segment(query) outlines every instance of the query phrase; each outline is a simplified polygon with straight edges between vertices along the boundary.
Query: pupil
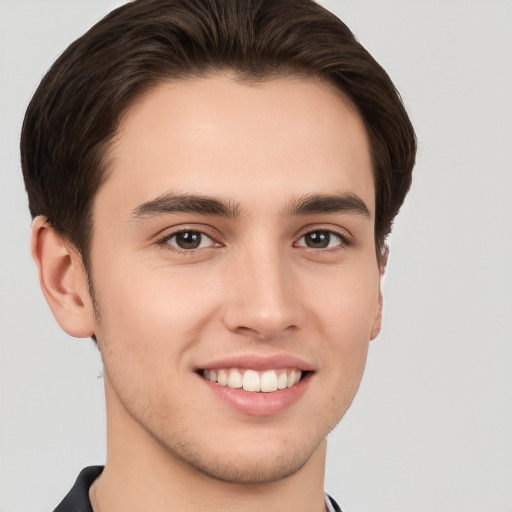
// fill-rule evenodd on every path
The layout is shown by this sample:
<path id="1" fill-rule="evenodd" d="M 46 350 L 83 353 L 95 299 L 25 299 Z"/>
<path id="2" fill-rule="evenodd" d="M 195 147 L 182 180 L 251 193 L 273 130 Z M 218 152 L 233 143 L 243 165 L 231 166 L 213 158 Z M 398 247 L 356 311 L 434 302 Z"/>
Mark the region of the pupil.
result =
<path id="1" fill-rule="evenodd" d="M 306 243 L 309 247 L 314 248 L 325 248 L 329 246 L 330 240 L 330 233 L 325 231 L 316 231 L 306 235 Z"/>
<path id="2" fill-rule="evenodd" d="M 200 246 L 201 241 L 201 237 L 200 233 L 194 232 L 181 232 L 176 235 L 176 242 L 179 247 L 183 249 L 194 249 Z"/>

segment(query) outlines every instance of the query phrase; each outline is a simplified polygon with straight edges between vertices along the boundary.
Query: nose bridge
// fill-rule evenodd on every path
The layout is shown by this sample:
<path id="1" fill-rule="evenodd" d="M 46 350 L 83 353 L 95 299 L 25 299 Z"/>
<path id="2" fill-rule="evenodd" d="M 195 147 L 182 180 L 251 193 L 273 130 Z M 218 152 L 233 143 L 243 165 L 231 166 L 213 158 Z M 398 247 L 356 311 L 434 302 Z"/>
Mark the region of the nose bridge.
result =
<path id="1" fill-rule="evenodd" d="M 297 298 L 291 270 L 285 256 L 277 245 L 271 246 L 252 247 L 240 254 L 233 263 L 233 273 L 230 279 L 231 292 L 229 302 L 225 305 L 224 318 L 226 325 L 230 330 L 245 334 L 267 339 L 277 335 L 290 328 L 298 326 L 299 319 Z"/>

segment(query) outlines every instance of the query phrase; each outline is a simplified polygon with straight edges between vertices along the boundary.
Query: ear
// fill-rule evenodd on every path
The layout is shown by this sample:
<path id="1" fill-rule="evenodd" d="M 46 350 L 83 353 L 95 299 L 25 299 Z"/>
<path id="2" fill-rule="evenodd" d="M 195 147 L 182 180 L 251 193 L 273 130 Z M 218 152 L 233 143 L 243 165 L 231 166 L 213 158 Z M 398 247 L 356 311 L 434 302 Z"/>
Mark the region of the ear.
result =
<path id="1" fill-rule="evenodd" d="M 386 245 L 380 260 L 378 263 L 379 265 L 379 272 L 380 276 L 379 283 L 379 292 L 376 315 L 375 317 L 370 336 L 370 341 L 376 338 L 380 332 L 382 323 L 383 299 L 381 284 L 382 284 L 382 277 L 385 272 L 388 260 L 389 254 L 389 247 Z"/>
<path id="2" fill-rule="evenodd" d="M 90 337 L 94 335 L 94 315 L 87 277 L 81 258 L 77 251 L 60 237 L 48 223 L 46 218 L 41 216 L 34 219 L 31 238 L 31 251 L 38 270 L 40 285 L 46 300 L 55 318 L 63 330 L 73 337 Z"/>
<path id="3" fill-rule="evenodd" d="M 380 333 L 382 322 L 383 299 L 382 292 L 379 288 L 379 294 L 376 314 L 372 328 L 370 336 L 370 340 L 374 340 Z"/>

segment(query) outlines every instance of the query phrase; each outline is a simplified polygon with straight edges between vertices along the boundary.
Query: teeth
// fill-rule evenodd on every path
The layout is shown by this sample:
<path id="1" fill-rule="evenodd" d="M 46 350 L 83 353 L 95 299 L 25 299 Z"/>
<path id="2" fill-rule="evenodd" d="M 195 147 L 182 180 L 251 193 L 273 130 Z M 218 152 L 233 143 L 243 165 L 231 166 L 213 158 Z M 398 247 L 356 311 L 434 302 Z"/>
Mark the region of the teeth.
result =
<path id="1" fill-rule="evenodd" d="M 218 383 L 221 385 L 226 386 L 228 383 L 228 375 L 226 371 L 224 370 L 220 370 L 218 376 Z"/>
<path id="2" fill-rule="evenodd" d="M 280 374 L 277 380 L 277 388 L 280 389 L 285 389 L 287 386 L 287 376 L 286 372 L 284 372 Z"/>
<path id="3" fill-rule="evenodd" d="M 261 392 L 272 392 L 278 389 L 277 383 L 278 379 L 275 371 L 266 371 L 261 377 Z"/>
<path id="4" fill-rule="evenodd" d="M 253 392 L 263 392 L 267 393 L 291 387 L 300 381 L 302 374 L 301 370 L 296 369 L 278 370 L 269 370 L 262 372 L 255 371 L 250 369 L 243 371 L 236 369 L 223 369 L 215 370 L 211 369 L 202 371 L 205 379 L 223 386 L 227 386 L 235 389 L 242 388 L 246 391 Z"/>
<path id="5" fill-rule="evenodd" d="M 260 391 L 260 378 L 257 372 L 253 370 L 248 370 L 244 372 L 243 381 L 243 390 L 248 391 L 256 392 Z"/>
<path id="6" fill-rule="evenodd" d="M 229 375 L 227 385 L 232 388 L 241 388 L 243 384 L 242 376 L 238 370 L 233 370 L 228 373 L 230 374 Z"/>

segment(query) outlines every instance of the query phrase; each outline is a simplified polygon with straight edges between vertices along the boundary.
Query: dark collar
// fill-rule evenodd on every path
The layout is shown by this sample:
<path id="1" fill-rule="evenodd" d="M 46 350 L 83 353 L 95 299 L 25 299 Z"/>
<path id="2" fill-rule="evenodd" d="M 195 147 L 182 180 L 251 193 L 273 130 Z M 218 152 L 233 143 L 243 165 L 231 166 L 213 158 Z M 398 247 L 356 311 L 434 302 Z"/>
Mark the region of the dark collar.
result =
<path id="1" fill-rule="evenodd" d="M 74 485 L 67 495 L 54 511 L 55 512 L 93 512 L 89 498 L 89 489 L 96 478 L 100 475 L 103 470 L 103 466 L 90 466 L 81 471 Z M 342 512 L 334 499 L 327 495 L 326 498 L 330 501 L 332 508 L 335 512 Z"/>
<path id="2" fill-rule="evenodd" d="M 81 471 L 74 485 L 67 495 L 54 511 L 55 512 L 93 512 L 89 498 L 89 489 L 96 478 L 100 475 L 103 470 L 103 466 L 90 466 L 92 467 L 87 467 Z"/>

